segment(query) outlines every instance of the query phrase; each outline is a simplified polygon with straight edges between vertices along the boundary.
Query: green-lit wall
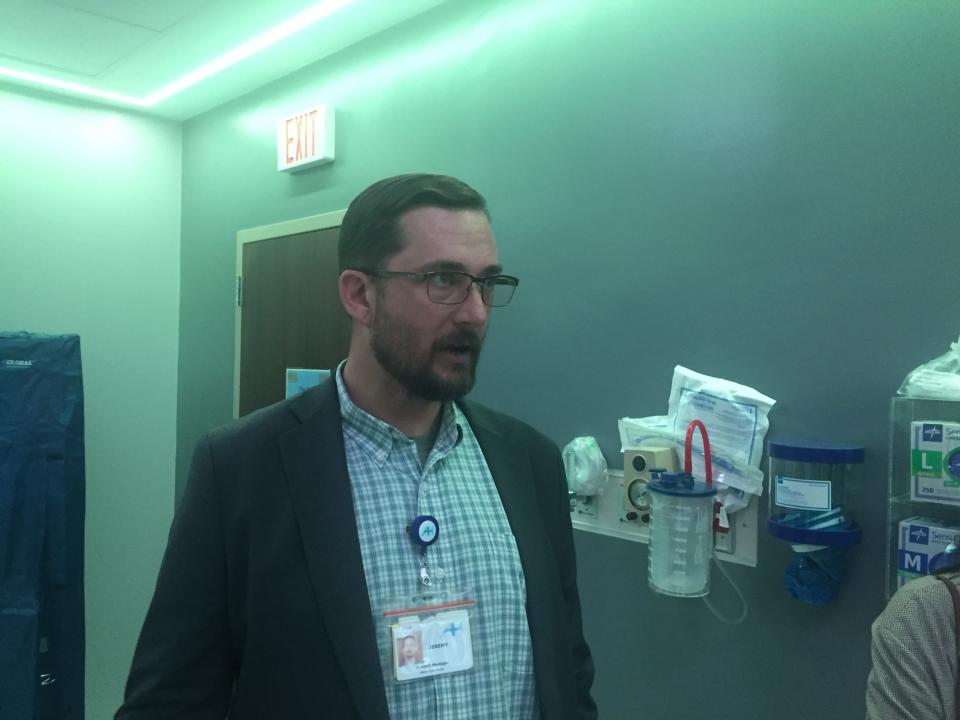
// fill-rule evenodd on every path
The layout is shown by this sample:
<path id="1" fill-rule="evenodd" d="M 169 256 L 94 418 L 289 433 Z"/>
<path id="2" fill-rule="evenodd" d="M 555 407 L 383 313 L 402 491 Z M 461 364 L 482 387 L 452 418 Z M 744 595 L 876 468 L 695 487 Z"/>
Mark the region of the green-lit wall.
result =
<path id="1" fill-rule="evenodd" d="M 665 600 L 646 589 L 646 546 L 577 532 L 585 626 L 597 663 L 596 695 L 605 719 L 862 718 L 870 623 L 883 603 L 888 399 L 908 369 L 943 351 L 959 331 L 952 280 L 960 260 L 960 4 L 947 0 L 576 0 L 460 0 L 422 16 L 182 126 L 178 125 L 25 92 L 0 92 L 0 328 L 82 334 L 87 405 L 87 715 L 107 718 L 118 702 L 137 631 L 149 599 L 172 510 L 175 443 L 180 481 L 198 434 L 229 419 L 232 399 L 234 250 L 236 230 L 343 208 L 360 188 L 385 174 L 421 170 L 458 174 L 488 195 L 505 268 L 523 278 L 517 300 L 495 316 L 474 397 L 528 420 L 562 444 L 577 435 L 596 435 L 611 462 L 618 462 L 617 417 L 662 414 L 675 363 L 749 384 L 776 398 L 771 434 L 862 442 L 868 449 L 865 480 L 851 506 L 865 531 L 839 598 L 825 609 L 800 605 L 781 588 L 789 549 L 761 535 L 758 568 L 731 568 L 750 606 L 742 626 L 720 624 L 699 601 Z M 337 162 L 291 176 L 275 172 L 275 119 L 317 101 L 337 105 Z M 729 615 L 739 609 L 724 579 L 715 576 L 713 599 Z"/>
<path id="2" fill-rule="evenodd" d="M 549 2 L 474 2 L 441 8 L 184 125 L 179 472 L 200 432 L 231 417 L 234 247 L 236 230 L 342 208 L 368 182 L 393 173 L 422 170 L 457 174 L 483 190 L 490 202 L 504 266 L 523 279 L 515 304 L 495 315 L 475 397 L 530 421 L 561 444 L 578 435 L 596 435 L 611 462 L 619 461 L 616 418 L 664 413 L 674 364 L 749 384 L 776 398 L 771 434 L 865 443 L 865 480 L 851 506 L 865 532 L 840 596 L 827 608 L 808 607 L 789 598 L 782 586 L 789 548 L 761 534 L 758 568 L 731 568 L 749 603 L 749 619 L 740 626 L 719 624 L 701 602 L 654 597 L 646 586 L 646 546 L 577 533 L 586 630 L 597 660 L 596 695 L 605 718 L 862 718 L 871 620 L 883 606 L 888 400 L 909 368 L 943 352 L 959 330 L 952 279 L 960 262 L 960 41 L 960 4 L 937 1 L 818 0 Z M 337 161 L 331 166 L 289 176 L 274 170 L 274 120 L 319 100 L 337 106 Z M 726 581 L 716 577 L 713 599 L 729 615 L 739 609 Z"/>
<path id="3" fill-rule="evenodd" d="M 173 509 L 179 286 L 181 128 L 177 125 L 37 94 L 0 91 L 0 329 L 80 334 L 84 375 L 86 439 L 86 718 L 109 718 L 118 705 L 143 615 L 153 588 Z"/>

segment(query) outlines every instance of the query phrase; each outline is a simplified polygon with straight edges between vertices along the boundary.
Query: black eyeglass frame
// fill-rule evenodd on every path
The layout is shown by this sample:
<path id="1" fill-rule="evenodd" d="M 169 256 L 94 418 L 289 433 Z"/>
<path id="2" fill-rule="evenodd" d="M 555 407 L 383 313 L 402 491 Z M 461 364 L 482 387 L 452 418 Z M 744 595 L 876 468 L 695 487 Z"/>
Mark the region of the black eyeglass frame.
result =
<path id="1" fill-rule="evenodd" d="M 477 276 L 461 271 L 443 270 L 423 272 L 392 271 L 357 268 L 350 268 L 354 270 L 376 278 L 387 279 L 401 278 L 426 283 L 428 299 L 437 304 L 448 305 L 459 305 L 466 301 L 469 296 L 469 290 L 472 285 L 477 285 L 481 299 L 487 307 L 504 307 L 509 304 L 519 284 L 519 279 L 514 276 L 499 274 L 495 275 Z M 454 275 L 469 278 L 471 282 L 462 298 L 454 302 L 437 300 L 430 295 L 431 279 L 440 275 Z M 498 285 L 511 287 L 512 291 L 506 302 L 496 305 L 488 301 L 485 292 L 485 288 L 489 288 L 490 299 L 493 299 L 493 291 Z"/>

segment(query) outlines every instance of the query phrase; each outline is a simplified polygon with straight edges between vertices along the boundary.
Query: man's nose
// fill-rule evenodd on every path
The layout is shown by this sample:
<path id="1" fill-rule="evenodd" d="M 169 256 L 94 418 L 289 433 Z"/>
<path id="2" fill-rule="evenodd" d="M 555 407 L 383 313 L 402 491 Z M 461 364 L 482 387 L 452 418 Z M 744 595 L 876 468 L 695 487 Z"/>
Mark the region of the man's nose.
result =
<path id="1" fill-rule="evenodd" d="M 459 322 L 481 325 L 485 324 L 489 313 L 489 307 L 483 301 L 481 287 L 476 283 L 472 283 L 466 299 L 458 307 L 456 315 Z"/>

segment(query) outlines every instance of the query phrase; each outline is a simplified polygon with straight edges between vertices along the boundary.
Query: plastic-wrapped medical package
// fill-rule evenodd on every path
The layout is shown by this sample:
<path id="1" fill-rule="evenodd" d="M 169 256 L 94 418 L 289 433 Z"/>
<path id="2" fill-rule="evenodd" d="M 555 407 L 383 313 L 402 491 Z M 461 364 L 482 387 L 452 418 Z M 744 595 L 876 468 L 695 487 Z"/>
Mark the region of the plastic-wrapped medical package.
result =
<path id="1" fill-rule="evenodd" d="M 939 400 L 960 401 L 960 339 L 950 345 L 948 352 L 921 365 L 910 372 L 906 377 L 896 393 L 901 396 Z"/>
<path id="2" fill-rule="evenodd" d="M 598 494 L 602 489 L 607 479 L 607 463 L 595 438 L 591 437 L 576 437 L 564 447 L 562 455 L 567 477 L 568 488 L 577 494 L 586 496 Z"/>

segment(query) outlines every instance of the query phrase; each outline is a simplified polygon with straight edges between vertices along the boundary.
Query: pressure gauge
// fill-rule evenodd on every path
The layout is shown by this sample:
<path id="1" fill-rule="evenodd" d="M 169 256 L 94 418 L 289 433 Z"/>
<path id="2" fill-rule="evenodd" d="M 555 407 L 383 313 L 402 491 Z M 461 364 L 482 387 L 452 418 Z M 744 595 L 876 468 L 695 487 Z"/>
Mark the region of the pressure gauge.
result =
<path id="1" fill-rule="evenodd" d="M 629 485 L 627 489 L 627 496 L 631 505 L 638 510 L 645 511 L 649 510 L 650 504 L 646 481 L 638 478 L 633 480 Z"/>

